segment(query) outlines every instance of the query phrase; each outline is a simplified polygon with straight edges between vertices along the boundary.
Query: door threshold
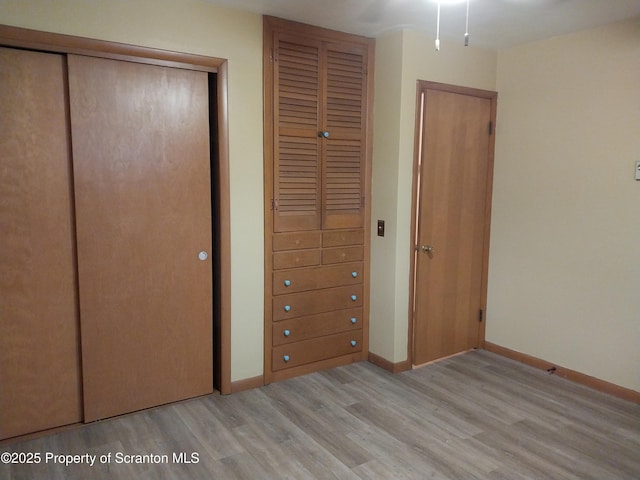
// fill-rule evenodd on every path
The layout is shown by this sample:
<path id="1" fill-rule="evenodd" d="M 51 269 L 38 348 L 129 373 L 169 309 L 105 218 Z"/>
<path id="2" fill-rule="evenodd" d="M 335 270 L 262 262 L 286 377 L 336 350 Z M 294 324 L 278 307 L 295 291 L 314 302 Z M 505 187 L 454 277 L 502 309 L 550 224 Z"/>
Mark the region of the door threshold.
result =
<path id="1" fill-rule="evenodd" d="M 476 349 L 474 348 L 470 349 L 469 349 L 436 359 L 417 365 L 413 365 L 413 363 L 411 369 L 415 369 L 424 367 L 444 360 L 461 355 L 465 354 L 474 350 Z"/>

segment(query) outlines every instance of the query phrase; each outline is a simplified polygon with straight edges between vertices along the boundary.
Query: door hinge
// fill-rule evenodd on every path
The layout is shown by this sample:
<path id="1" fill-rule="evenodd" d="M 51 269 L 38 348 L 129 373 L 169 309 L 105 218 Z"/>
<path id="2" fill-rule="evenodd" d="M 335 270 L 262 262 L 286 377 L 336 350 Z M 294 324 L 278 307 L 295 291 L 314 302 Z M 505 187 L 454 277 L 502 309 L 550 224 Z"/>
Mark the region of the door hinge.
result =
<path id="1" fill-rule="evenodd" d="M 271 210 L 277 210 L 278 208 L 278 200 L 272 198 L 271 201 Z"/>
<path id="2" fill-rule="evenodd" d="M 489 122 L 489 126 L 488 130 L 490 136 L 491 135 L 493 134 L 493 122 Z"/>
<path id="3" fill-rule="evenodd" d="M 479 310 L 478 321 L 481 322 L 483 321 L 483 309 L 481 309 Z"/>

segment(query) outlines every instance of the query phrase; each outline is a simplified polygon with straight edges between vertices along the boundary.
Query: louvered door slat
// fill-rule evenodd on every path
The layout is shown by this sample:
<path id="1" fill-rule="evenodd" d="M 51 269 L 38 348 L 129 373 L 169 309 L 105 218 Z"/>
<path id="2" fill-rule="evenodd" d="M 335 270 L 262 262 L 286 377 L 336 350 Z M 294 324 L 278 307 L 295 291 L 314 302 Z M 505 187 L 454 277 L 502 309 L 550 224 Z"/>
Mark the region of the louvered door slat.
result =
<path id="1" fill-rule="evenodd" d="M 280 148 L 278 175 L 278 187 L 279 192 L 277 209 L 281 215 L 294 212 L 299 216 L 305 212 L 313 215 L 317 211 L 319 199 L 318 184 L 318 160 L 317 143 L 315 138 L 311 139 L 281 136 L 279 140 Z"/>
<path id="2" fill-rule="evenodd" d="M 324 223 L 327 228 L 342 228 L 347 226 L 358 227 L 363 226 L 363 212 L 362 197 L 364 190 L 364 179 L 363 156 L 360 140 L 342 140 L 338 139 L 327 142 L 324 175 Z"/>
<path id="3" fill-rule="evenodd" d="M 274 110 L 275 116 L 274 131 L 274 232 L 319 229 L 321 221 L 321 200 L 320 181 L 321 177 L 319 131 L 318 118 L 320 82 L 320 44 L 281 34 L 276 40 L 275 59 L 275 87 Z"/>

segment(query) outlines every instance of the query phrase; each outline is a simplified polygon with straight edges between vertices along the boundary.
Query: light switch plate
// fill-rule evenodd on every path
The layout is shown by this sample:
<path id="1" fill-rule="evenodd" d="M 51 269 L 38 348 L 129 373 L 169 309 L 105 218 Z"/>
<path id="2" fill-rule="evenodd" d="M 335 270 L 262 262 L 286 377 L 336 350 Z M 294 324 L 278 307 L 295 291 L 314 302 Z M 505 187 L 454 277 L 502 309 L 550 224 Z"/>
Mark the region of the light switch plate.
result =
<path id="1" fill-rule="evenodd" d="M 635 168 L 635 180 L 640 180 L 640 161 L 636 161 Z"/>

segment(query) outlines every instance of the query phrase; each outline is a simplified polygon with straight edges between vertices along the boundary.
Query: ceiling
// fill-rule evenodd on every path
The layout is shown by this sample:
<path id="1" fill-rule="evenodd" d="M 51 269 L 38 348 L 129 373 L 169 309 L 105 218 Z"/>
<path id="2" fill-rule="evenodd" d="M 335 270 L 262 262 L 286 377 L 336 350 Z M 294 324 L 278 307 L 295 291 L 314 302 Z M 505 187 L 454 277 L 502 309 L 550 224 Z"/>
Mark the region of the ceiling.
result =
<path id="1" fill-rule="evenodd" d="M 470 44 L 486 48 L 497 49 L 508 48 L 521 44 L 626 20 L 640 21 L 640 0 L 470 0 L 470 17 L 469 24 Z M 203 0 L 208 2 L 262 14 L 266 14 L 332 29 L 374 37 L 378 37 L 386 32 L 407 28 L 425 32 L 435 36 L 437 0 Z M 440 29 L 442 38 L 462 39 L 465 31 L 466 0 L 442 0 Z"/>

